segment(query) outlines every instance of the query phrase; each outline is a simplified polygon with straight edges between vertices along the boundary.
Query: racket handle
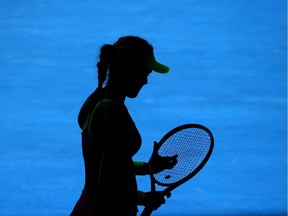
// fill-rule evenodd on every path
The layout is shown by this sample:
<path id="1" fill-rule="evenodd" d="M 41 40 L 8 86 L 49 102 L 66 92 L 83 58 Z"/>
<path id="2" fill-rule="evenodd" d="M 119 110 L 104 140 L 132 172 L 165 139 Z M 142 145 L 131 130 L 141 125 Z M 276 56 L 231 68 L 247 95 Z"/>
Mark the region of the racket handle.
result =
<path id="1" fill-rule="evenodd" d="M 150 216 L 152 213 L 154 211 L 149 208 L 145 207 L 141 214 L 141 216 Z"/>

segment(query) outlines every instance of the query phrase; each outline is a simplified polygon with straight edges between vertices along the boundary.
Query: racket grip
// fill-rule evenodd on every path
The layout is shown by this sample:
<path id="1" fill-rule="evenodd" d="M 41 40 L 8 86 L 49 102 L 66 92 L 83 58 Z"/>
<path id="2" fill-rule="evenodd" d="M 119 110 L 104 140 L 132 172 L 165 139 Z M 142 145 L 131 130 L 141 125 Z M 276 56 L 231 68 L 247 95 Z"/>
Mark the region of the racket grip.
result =
<path id="1" fill-rule="evenodd" d="M 145 207 L 141 214 L 141 216 L 150 216 L 152 214 L 153 210 L 149 208 Z"/>

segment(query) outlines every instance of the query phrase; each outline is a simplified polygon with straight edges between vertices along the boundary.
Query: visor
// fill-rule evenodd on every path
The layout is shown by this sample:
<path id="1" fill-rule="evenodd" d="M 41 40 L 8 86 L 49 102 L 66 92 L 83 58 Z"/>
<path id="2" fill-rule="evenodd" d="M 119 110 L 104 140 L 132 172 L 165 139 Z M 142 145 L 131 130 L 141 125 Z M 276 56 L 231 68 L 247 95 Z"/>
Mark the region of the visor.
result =
<path id="1" fill-rule="evenodd" d="M 169 71 L 169 67 L 158 62 L 155 58 L 154 54 L 152 54 L 148 56 L 145 60 L 145 65 L 150 69 L 156 72 L 161 73 L 167 73 Z"/>

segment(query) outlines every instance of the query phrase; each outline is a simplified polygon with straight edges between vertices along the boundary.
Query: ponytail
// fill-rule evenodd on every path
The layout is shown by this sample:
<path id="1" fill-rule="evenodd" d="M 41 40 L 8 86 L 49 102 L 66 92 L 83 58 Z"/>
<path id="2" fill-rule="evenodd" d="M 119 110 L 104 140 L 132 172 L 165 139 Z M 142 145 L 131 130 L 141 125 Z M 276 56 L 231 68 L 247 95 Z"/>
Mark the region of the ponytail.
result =
<path id="1" fill-rule="evenodd" d="M 113 60 L 116 52 L 116 47 L 113 45 L 106 44 L 102 46 L 100 50 L 99 61 L 97 64 L 98 72 L 98 88 L 100 88 L 101 89 L 107 77 L 109 66 Z"/>

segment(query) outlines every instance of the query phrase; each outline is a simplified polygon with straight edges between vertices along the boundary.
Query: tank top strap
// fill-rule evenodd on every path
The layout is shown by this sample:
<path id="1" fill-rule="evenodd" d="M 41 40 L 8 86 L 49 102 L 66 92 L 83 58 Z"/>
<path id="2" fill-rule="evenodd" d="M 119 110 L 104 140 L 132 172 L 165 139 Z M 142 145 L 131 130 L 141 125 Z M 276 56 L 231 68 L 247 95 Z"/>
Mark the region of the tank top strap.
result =
<path id="1" fill-rule="evenodd" d="M 93 115 L 94 115 L 95 110 L 102 105 L 108 103 L 117 103 L 113 100 L 108 98 L 104 98 L 106 99 L 103 99 L 96 103 L 95 107 L 92 109 L 90 109 L 88 116 L 86 120 L 82 129 L 83 132 L 86 128 L 90 127 L 91 120 Z"/>

